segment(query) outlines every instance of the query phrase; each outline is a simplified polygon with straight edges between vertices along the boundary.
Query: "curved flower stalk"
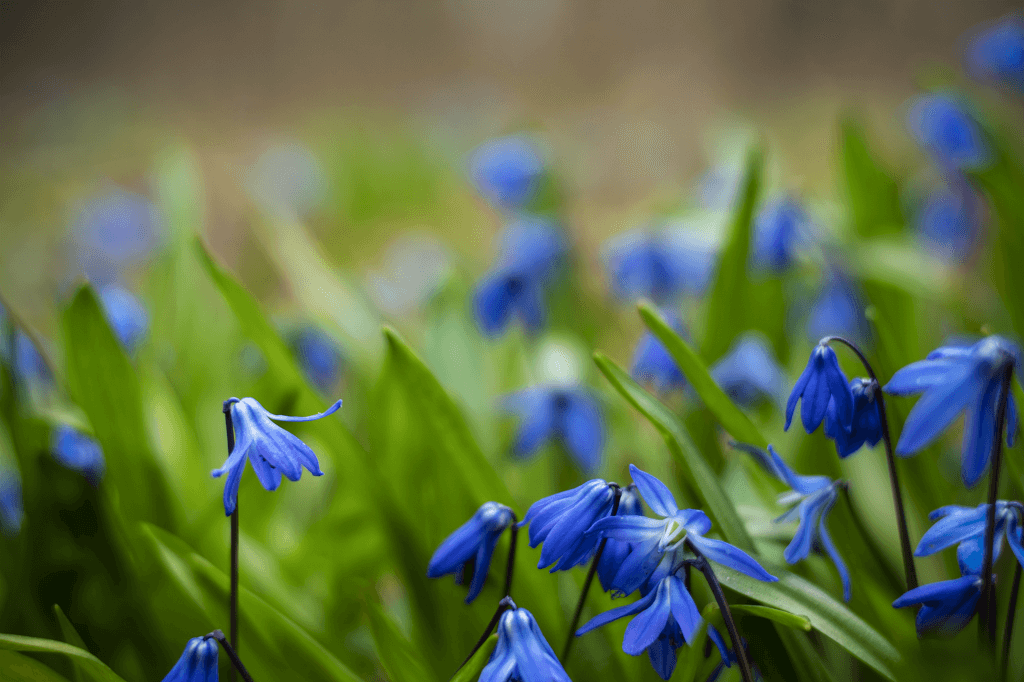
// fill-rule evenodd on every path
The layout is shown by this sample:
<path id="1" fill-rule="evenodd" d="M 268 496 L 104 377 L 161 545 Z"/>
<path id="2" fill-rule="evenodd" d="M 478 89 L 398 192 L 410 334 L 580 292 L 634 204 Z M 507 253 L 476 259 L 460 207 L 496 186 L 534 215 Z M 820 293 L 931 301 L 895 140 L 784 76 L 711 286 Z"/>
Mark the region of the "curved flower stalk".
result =
<path id="1" fill-rule="evenodd" d="M 528 457 L 534 454 L 548 441 L 555 439 L 561 442 L 570 456 L 583 472 L 593 472 L 599 467 L 605 442 L 604 422 L 598 402 L 588 390 L 578 386 L 542 385 L 528 388 L 506 396 L 502 403 L 503 410 L 520 416 L 521 421 L 512 446 L 514 454 L 520 457 Z"/>
<path id="2" fill-rule="evenodd" d="M 494 139 L 481 144 L 473 153 L 470 160 L 470 173 L 478 191 L 496 207 L 507 210 L 517 210 L 527 205 L 535 197 L 545 171 L 544 160 L 536 145 L 526 137 L 517 135 Z"/>
<path id="3" fill-rule="evenodd" d="M 494 550 L 502 532 L 515 525 L 515 515 L 510 508 L 495 502 L 485 502 L 472 518 L 447 537 L 434 553 L 428 565 L 427 577 L 438 578 L 447 574 L 455 574 L 457 584 L 462 584 L 468 576 L 470 582 L 469 592 L 464 600 L 467 604 L 472 602 L 479 594 L 487 577 Z"/>
<path id="4" fill-rule="evenodd" d="M 743 335 L 729 351 L 710 368 L 710 372 L 715 381 L 730 398 L 739 405 L 750 408 L 755 407 L 762 401 L 767 399 L 780 404 L 785 389 L 786 378 L 764 336 L 755 332 L 750 332 Z"/>
<path id="5" fill-rule="evenodd" d="M 105 462 L 102 449 L 98 442 L 75 428 L 65 424 L 54 429 L 51 434 L 51 451 L 55 459 L 66 467 L 83 474 L 92 486 L 97 486 L 102 478 L 105 470 Z"/>
<path id="6" fill-rule="evenodd" d="M 511 608 L 502 613 L 497 628 L 497 643 L 488 663 L 480 674 L 479 682 L 571 682 L 530 612 L 511 603 Z"/>
<path id="7" fill-rule="evenodd" d="M 685 376 L 661 341 L 648 330 L 641 338 L 634 351 L 631 367 L 631 376 L 640 383 L 652 385 L 659 394 L 685 388 L 687 381 Z M 662 310 L 661 313 L 671 328 L 680 336 L 689 337 L 679 316 L 669 310 Z"/>

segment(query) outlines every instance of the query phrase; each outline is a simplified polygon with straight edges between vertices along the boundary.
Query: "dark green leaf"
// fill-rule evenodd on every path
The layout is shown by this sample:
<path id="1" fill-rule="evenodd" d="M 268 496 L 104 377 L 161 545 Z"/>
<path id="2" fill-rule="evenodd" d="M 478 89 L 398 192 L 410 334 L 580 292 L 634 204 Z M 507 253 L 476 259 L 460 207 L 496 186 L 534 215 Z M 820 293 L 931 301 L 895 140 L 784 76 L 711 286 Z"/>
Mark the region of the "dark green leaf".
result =
<path id="1" fill-rule="evenodd" d="M 863 127 L 854 118 L 845 118 L 840 125 L 840 149 L 843 187 L 845 191 L 853 229 L 860 237 L 874 237 L 900 231 L 904 224 L 898 186 L 886 170 L 882 168 L 870 149 Z"/>
<path id="2" fill-rule="evenodd" d="M 492 634 L 484 643 L 481 647 L 465 665 L 451 678 L 450 682 L 475 682 L 486 665 L 497 643 L 497 634 Z"/>
<path id="3" fill-rule="evenodd" d="M 0 678 L 6 682 L 67 682 L 67 679 L 42 663 L 36 660 L 11 651 L 0 650 Z"/>
<path id="4" fill-rule="evenodd" d="M 427 682 L 437 679 L 429 669 L 422 657 L 377 604 L 369 603 L 366 609 L 370 624 L 370 628 L 380 662 L 393 682 Z"/>
<path id="5" fill-rule="evenodd" d="M 54 610 L 64 641 L 71 645 L 87 651 L 87 647 L 81 637 L 67 618 L 58 604 L 54 604 Z M 79 660 L 72 658 L 72 664 L 74 671 L 74 678 L 76 682 L 80 682 L 84 679 L 96 680 Z"/>
<path id="6" fill-rule="evenodd" d="M 81 648 L 64 643 L 51 640 L 7 634 L 0 634 L 0 650 L 47 653 L 60 654 L 81 665 L 83 670 L 88 671 L 92 679 L 104 682 L 123 682 L 125 681 L 93 655 Z M 55 679 L 64 679 L 58 675 Z"/>

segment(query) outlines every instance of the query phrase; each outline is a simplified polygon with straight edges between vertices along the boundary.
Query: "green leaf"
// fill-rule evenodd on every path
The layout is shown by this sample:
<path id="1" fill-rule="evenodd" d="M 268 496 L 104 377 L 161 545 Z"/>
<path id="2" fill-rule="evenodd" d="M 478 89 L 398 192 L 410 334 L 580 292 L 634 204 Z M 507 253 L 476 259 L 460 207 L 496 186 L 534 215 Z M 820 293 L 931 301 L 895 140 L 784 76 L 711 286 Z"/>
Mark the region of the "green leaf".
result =
<path id="1" fill-rule="evenodd" d="M 639 308 L 640 315 L 647 327 L 665 347 L 683 372 L 689 383 L 701 398 L 706 406 L 722 425 L 736 440 L 763 448 L 767 447 L 767 440 L 749 418 L 725 393 L 717 384 L 696 352 L 667 324 L 658 311 L 647 303 L 640 303 Z"/>
<path id="2" fill-rule="evenodd" d="M 97 658 L 84 649 L 68 644 L 51 640 L 7 634 L 0 634 L 0 650 L 47 653 L 59 654 L 67 657 L 84 670 L 88 672 L 92 679 L 104 682 L 123 682 L 125 681 Z M 58 676 L 53 679 L 64 679 Z"/>
<path id="3" fill-rule="evenodd" d="M 628 374 L 602 353 L 598 352 L 593 355 L 597 366 L 619 393 L 649 420 L 664 438 L 670 451 L 693 490 L 700 496 L 708 514 L 727 541 L 749 552 L 755 551 L 753 542 L 735 508 L 725 493 L 713 471 L 698 451 L 678 418 L 662 403 L 636 383 Z"/>
<path id="4" fill-rule="evenodd" d="M 63 612 L 58 604 L 54 604 L 54 612 L 64 640 L 71 645 L 87 651 L 88 649 L 83 640 L 79 634 Z M 76 682 L 80 682 L 84 679 L 97 679 L 88 672 L 78 660 L 72 658 L 72 663 L 74 670 L 74 678 Z"/>
<path id="5" fill-rule="evenodd" d="M 810 631 L 812 627 L 810 620 L 803 616 L 775 608 L 753 605 L 735 604 L 730 606 L 730 610 L 734 613 L 744 613 L 763 618 L 796 629 L 806 631 Z"/>
<path id="6" fill-rule="evenodd" d="M 420 654 L 402 634 L 390 619 L 377 604 L 367 604 L 366 612 L 369 618 L 370 628 L 380 662 L 393 682 L 427 682 L 437 679 L 429 669 Z"/>
<path id="7" fill-rule="evenodd" d="M 465 665 L 451 678 L 450 682 L 475 682 L 486 665 L 497 643 L 497 634 L 492 634 L 484 643 L 481 647 Z"/>
<path id="8" fill-rule="evenodd" d="M 42 663 L 29 657 L 10 651 L 0 650 L 0 678 L 6 682 L 67 682 L 67 679 Z"/>
<path id="9" fill-rule="evenodd" d="M 840 161 L 842 169 L 842 181 L 845 192 L 853 230 L 862 237 L 874 237 L 901 231 L 904 222 L 897 183 L 879 163 L 870 148 L 862 125 L 852 117 L 848 117 L 840 122 Z"/>

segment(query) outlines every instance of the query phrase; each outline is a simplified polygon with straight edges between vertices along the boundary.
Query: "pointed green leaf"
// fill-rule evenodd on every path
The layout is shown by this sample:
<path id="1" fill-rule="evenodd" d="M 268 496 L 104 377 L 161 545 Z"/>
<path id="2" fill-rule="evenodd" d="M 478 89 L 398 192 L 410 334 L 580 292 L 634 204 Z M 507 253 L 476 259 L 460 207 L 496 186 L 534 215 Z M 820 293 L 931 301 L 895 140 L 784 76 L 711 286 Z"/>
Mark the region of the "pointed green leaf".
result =
<path id="1" fill-rule="evenodd" d="M 803 616 L 779 609 L 763 606 L 737 604 L 729 606 L 733 613 L 744 613 L 763 618 L 796 629 L 806 631 L 810 631 L 812 627 L 810 620 Z"/>
<path id="2" fill-rule="evenodd" d="M 34 659 L 12 651 L 0 650 L 0 678 L 6 682 L 67 682 L 66 678 L 42 663 Z"/>
<path id="3" fill-rule="evenodd" d="M 370 628 L 380 662 L 392 682 L 427 682 L 437 679 L 429 669 L 420 654 L 398 629 L 388 616 L 383 612 L 379 605 L 371 603 L 367 605 L 366 612 L 369 618 Z"/>
<path id="4" fill-rule="evenodd" d="M 63 637 L 65 642 L 71 645 L 87 651 L 88 649 L 81 637 L 64 613 L 58 604 L 54 604 L 54 612 Z M 72 663 L 74 671 L 74 678 L 76 682 L 80 682 L 84 679 L 96 680 L 96 678 L 90 675 L 81 662 L 76 659 L 72 659 Z"/>
<path id="5" fill-rule="evenodd" d="M 842 180 L 853 229 L 862 237 L 873 237 L 900 231 L 904 223 L 898 187 L 894 179 L 878 162 L 869 146 L 863 126 L 851 116 L 840 122 L 840 160 L 842 171 Z"/>
<path id="6" fill-rule="evenodd" d="M 59 654 L 67 657 L 73 661 L 81 664 L 83 670 L 87 670 L 94 680 L 105 682 L 123 682 L 125 681 L 97 658 L 84 649 L 61 642 L 45 639 L 7 634 L 0 634 L 0 650 L 47 653 Z"/>
<path id="7" fill-rule="evenodd" d="M 497 643 L 497 634 L 492 634 L 484 643 L 481 647 L 465 665 L 451 678 L 450 682 L 475 682 L 486 665 Z"/>

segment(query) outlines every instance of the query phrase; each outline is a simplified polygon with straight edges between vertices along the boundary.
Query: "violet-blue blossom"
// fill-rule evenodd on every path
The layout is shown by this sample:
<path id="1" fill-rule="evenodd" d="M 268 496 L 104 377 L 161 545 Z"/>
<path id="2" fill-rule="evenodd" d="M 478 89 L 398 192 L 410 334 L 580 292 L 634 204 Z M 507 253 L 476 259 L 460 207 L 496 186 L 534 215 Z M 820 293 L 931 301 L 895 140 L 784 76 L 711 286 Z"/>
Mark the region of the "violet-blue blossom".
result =
<path id="1" fill-rule="evenodd" d="M 931 155 L 942 168 L 948 171 L 977 169 L 986 165 L 990 157 L 990 152 L 982 130 L 961 100 L 949 94 L 932 93 L 917 97 L 911 106 L 907 120 L 910 131 L 918 143 Z"/>
<path id="2" fill-rule="evenodd" d="M 750 408 L 767 399 L 780 403 L 785 390 L 787 380 L 766 339 L 760 334 L 752 332 L 743 335 L 733 346 L 726 355 L 721 358 L 710 368 L 710 372 L 716 383 L 733 401 L 742 406 Z"/>
<path id="3" fill-rule="evenodd" d="M 528 457 L 534 454 L 546 443 L 552 440 L 560 441 L 570 455 L 584 473 L 594 471 L 599 467 L 605 442 L 605 430 L 604 421 L 598 401 L 591 392 L 581 387 L 560 385 L 541 385 L 528 388 L 506 396 L 502 402 L 502 409 L 518 416 L 520 421 L 512 447 L 514 454 L 520 457 Z"/>
<path id="4" fill-rule="evenodd" d="M 983 199 L 965 177 L 961 176 L 930 193 L 920 208 L 916 218 L 917 231 L 926 249 L 934 255 L 952 263 L 962 264 L 968 261 L 977 249 L 981 240 L 982 226 L 985 210 Z"/>
<path id="5" fill-rule="evenodd" d="M 850 380 L 849 385 L 853 400 L 853 412 L 851 420 L 845 424 L 838 414 L 835 399 L 830 399 L 826 412 L 824 427 L 824 434 L 834 441 L 838 455 L 844 458 L 856 452 L 864 445 L 875 446 L 882 438 L 881 423 L 876 393 L 881 390 L 876 383 L 866 378 L 857 378 Z"/>
<path id="6" fill-rule="evenodd" d="M 659 303 L 671 301 L 684 294 L 700 294 L 707 288 L 715 265 L 715 249 L 685 230 L 662 229 L 654 231 L 632 231 L 615 237 L 606 244 L 608 274 L 614 294 L 622 300 L 629 301 L 646 298 Z"/>
<path id="7" fill-rule="evenodd" d="M 21 480 L 17 472 L 3 467 L 0 471 L 0 530 L 6 536 L 16 536 L 20 531 L 24 516 Z"/>
<path id="8" fill-rule="evenodd" d="M 757 214 L 754 224 L 751 260 L 754 267 L 778 273 L 788 268 L 792 263 L 798 250 L 807 237 L 810 220 L 802 205 L 790 196 L 770 200 Z"/>
<path id="9" fill-rule="evenodd" d="M 462 584 L 467 578 L 471 582 L 465 602 L 470 603 L 480 594 L 487 576 L 494 550 L 501 534 L 514 523 L 514 513 L 507 506 L 494 502 L 485 502 L 468 521 L 450 534 L 435 551 L 428 565 L 427 577 L 438 578 L 448 574 L 455 574 L 457 584 Z"/>
<path id="10" fill-rule="evenodd" d="M 479 682 L 571 682 L 554 652 L 541 632 L 532 614 L 527 609 L 514 607 L 502 614 L 497 626 L 497 642 L 489 661 L 480 674 Z"/>
<path id="11" fill-rule="evenodd" d="M 64 466 L 80 473 L 94 486 L 98 485 L 105 471 L 105 462 L 102 449 L 97 441 L 72 426 L 64 424 L 54 428 L 51 434 L 51 451 L 55 459 Z"/>
<path id="12" fill-rule="evenodd" d="M 604 480 L 594 479 L 576 488 L 543 498 L 532 504 L 519 526 L 529 525 L 529 543 L 532 548 L 544 543 L 537 568 L 542 568 L 553 565 L 550 571 L 563 570 L 587 563 L 596 551 L 598 538 L 584 534 L 595 521 L 609 515 L 612 510 L 615 496 L 613 488 Z"/>
<path id="13" fill-rule="evenodd" d="M 342 365 L 342 356 L 339 346 L 329 335 L 313 325 L 305 325 L 295 333 L 291 339 L 291 344 L 307 379 L 321 391 L 326 392 L 335 386 L 339 378 Z"/>
<path id="14" fill-rule="evenodd" d="M 149 316 L 140 300 L 122 286 L 112 284 L 103 287 L 99 293 L 99 299 L 108 322 L 123 347 L 129 354 L 133 354 L 148 332 Z"/>
<path id="15" fill-rule="evenodd" d="M 957 544 L 957 560 L 962 574 L 981 575 L 984 551 L 984 537 L 987 524 L 988 504 L 981 504 L 975 507 L 948 505 L 935 510 L 929 514 L 929 519 L 936 522 L 923 535 L 915 551 L 915 556 L 928 556 Z M 1018 560 L 1024 567 L 1024 547 L 1021 536 L 1022 523 L 1024 519 L 1024 505 L 1015 501 L 996 501 L 996 508 L 993 550 L 993 565 L 999 556 L 1005 540 Z"/>
<path id="16" fill-rule="evenodd" d="M 931 633 L 948 636 L 955 635 L 967 625 L 976 613 L 983 580 L 979 575 L 970 574 L 959 578 L 922 585 L 907 592 L 892 603 L 894 608 L 901 608 L 911 606 L 920 606 L 916 618 L 916 628 L 919 637 Z"/>
<path id="17" fill-rule="evenodd" d="M 218 645 L 215 639 L 206 637 L 196 637 L 189 640 L 181 656 L 175 665 L 163 679 L 162 682 L 218 682 Z"/>
<path id="18" fill-rule="evenodd" d="M 470 162 L 470 173 L 478 191 L 497 207 L 509 210 L 519 209 L 528 204 L 537 193 L 545 170 L 544 161 L 536 145 L 524 136 L 509 136 L 491 140 L 481 145 L 473 152 Z"/>
<path id="19" fill-rule="evenodd" d="M 973 76 L 981 80 L 1003 85 L 1020 93 L 1024 93 L 1024 18 L 1018 12 L 1007 16 L 985 28 L 974 36 L 967 47 L 966 56 L 968 69 Z"/>
<path id="20" fill-rule="evenodd" d="M 864 339 L 868 334 L 867 323 L 864 313 L 865 306 L 855 286 L 843 275 L 830 273 L 820 293 L 810 308 L 806 322 L 806 331 L 809 339 L 819 339 L 826 336 L 836 335 L 855 340 Z"/>
<path id="21" fill-rule="evenodd" d="M 81 208 L 72 227 L 77 246 L 77 254 L 80 266 L 89 280 L 96 284 L 106 284 L 119 280 L 124 267 L 145 259 L 162 241 L 165 230 L 164 222 L 155 205 L 142 195 L 115 187 L 88 200 Z"/>
<path id="22" fill-rule="evenodd" d="M 687 383 L 686 378 L 672 356 L 658 338 L 648 330 L 641 338 L 634 351 L 631 367 L 631 376 L 640 383 L 652 385 L 658 393 L 663 393 L 684 388 Z M 681 336 L 687 337 L 688 335 L 679 316 L 670 311 L 661 311 L 671 328 Z"/>
<path id="23" fill-rule="evenodd" d="M 839 366 L 838 359 L 833 349 L 822 339 L 812 351 L 808 364 L 794 386 L 786 404 L 785 431 L 790 427 L 797 403 L 801 402 L 801 420 L 807 433 L 813 433 L 824 420 L 830 401 L 834 401 L 837 416 L 842 424 L 849 424 L 853 417 L 853 397 L 848 381 Z"/>

